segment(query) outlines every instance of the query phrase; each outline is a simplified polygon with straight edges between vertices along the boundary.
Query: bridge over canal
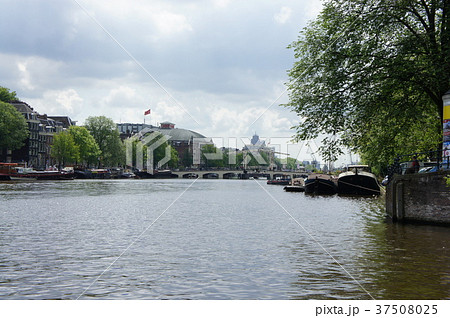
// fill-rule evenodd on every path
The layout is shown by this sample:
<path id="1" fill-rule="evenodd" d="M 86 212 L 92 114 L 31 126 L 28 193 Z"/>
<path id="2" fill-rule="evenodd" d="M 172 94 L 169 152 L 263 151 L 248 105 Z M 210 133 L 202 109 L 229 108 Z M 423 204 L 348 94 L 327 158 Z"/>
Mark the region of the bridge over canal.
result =
<path id="1" fill-rule="evenodd" d="M 175 177 L 175 175 L 179 178 L 193 178 L 216 179 L 233 179 L 237 178 L 240 179 L 259 178 L 276 179 L 277 177 L 288 176 L 292 178 L 298 177 L 306 175 L 306 172 L 300 172 L 268 171 L 260 171 L 260 172 L 237 170 L 197 170 L 193 171 L 172 171 L 172 177 Z"/>

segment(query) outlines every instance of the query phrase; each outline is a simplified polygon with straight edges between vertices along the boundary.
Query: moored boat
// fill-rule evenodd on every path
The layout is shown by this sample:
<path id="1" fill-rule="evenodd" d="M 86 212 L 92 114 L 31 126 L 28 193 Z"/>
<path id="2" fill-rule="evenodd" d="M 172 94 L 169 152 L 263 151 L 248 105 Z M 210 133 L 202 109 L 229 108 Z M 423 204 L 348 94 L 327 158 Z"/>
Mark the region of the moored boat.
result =
<path id="1" fill-rule="evenodd" d="M 36 171 L 31 168 L 23 167 L 16 163 L 0 163 L 0 180 L 8 181 L 37 180 L 72 180 L 74 177 L 74 173 L 66 171 Z"/>
<path id="2" fill-rule="evenodd" d="M 276 179 L 267 180 L 267 184 L 278 185 L 289 185 L 291 182 L 291 177 L 288 175 L 283 175 L 275 178 Z"/>
<path id="3" fill-rule="evenodd" d="M 338 178 L 338 190 L 339 194 L 360 195 L 380 195 L 380 187 L 375 175 L 370 172 L 369 166 L 365 165 L 352 165 L 347 167 L 347 171 L 340 174 Z"/>
<path id="4" fill-rule="evenodd" d="M 336 181 L 334 177 L 326 174 L 318 174 L 314 173 L 314 174 L 309 175 L 305 182 L 305 193 L 312 194 L 337 194 L 337 186 Z"/>
<path id="5" fill-rule="evenodd" d="M 15 172 L 15 168 L 19 165 L 16 163 L 0 163 L 0 181 L 10 181 L 11 179 L 10 175 L 14 173 Z"/>
<path id="6" fill-rule="evenodd" d="M 291 184 L 284 187 L 284 190 L 287 192 L 304 192 L 305 190 L 305 186 L 304 188 L 305 183 L 303 178 L 294 178 Z"/>
<path id="7" fill-rule="evenodd" d="M 173 173 L 169 170 L 155 170 L 151 173 L 145 170 L 135 170 L 134 173 L 137 178 L 144 179 L 164 179 L 175 178 L 179 177 L 175 174 L 171 174 Z"/>
<path id="8" fill-rule="evenodd" d="M 275 179 L 273 180 L 269 180 L 268 179 L 267 184 L 276 185 L 288 185 L 290 184 L 290 180 L 288 179 Z"/>

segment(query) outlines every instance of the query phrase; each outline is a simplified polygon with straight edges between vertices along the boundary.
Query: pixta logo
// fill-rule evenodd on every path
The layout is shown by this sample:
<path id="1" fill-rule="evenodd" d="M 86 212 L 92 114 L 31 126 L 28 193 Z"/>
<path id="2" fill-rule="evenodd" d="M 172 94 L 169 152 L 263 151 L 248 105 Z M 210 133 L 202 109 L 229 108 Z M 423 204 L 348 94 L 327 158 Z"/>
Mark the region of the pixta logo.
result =
<path id="1" fill-rule="evenodd" d="M 148 173 L 153 174 L 154 172 L 154 151 L 163 144 L 171 138 L 171 136 L 164 135 L 159 132 L 153 132 L 144 136 L 134 136 L 130 138 L 125 141 L 126 147 L 126 164 L 129 166 L 133 166 L 139 170 L 144 170 L 144 146 L 147 146 L 147 154 L 146 167 Z M 157 168 L 160 168 L 170 161 L 171 157 L 171 149 L 169 145 L 165 149 L 165 155 L 157 164 Z M 135 165 L 133 165 L 133 144 L 136 142 L 135 156 L 136 160 Z"/>

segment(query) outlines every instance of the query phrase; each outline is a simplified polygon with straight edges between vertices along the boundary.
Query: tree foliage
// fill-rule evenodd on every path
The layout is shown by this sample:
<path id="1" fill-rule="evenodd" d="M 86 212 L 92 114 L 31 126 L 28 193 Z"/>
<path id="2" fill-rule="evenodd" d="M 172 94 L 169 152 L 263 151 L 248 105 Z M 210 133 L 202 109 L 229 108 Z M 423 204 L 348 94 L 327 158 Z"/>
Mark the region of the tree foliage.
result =
<path id="1" fill-rule="evenodd" d="M 270 165 L 271 161 L 269 153 L 266 152 L 261 150 L 257 150 L 259 151 L 248 152 L 244 153 L 243 159 L 243 163 L 241 164 L 245 163 L 245 166 L 248 167 L 257 168 L 261 168 L 265 169 L 266 168 Z"/>
<path id="2" fill-rule="evenodd" d="M 180 164 L 185 168 L 191 167 L 193 163 L 193 155 L 190 151 L 186 150 L 188 151 L 184 151 L 184 154 L 183 152 Z"/>
<path id="3" fill-rule="evenodd" d="M 13 91 L 12 92 L 7 88 L 0 86 L 0 101 L 7 103 L 13 101 L 17 100 L 16 93 L 17 92 Z"/>
<path id="4" fill-rule="evenodd" d="M 27 123 L 23 115 L 13 106 L 7 103 L 0 101 L 0 148 L 6 148 L 10 150 L 20 149 L 24 144 L 25 139 L 28 137 L 29 132 Z M 0 93 L 2 92 L 2 88 L 0 88 Z"/>
<path id="5" fill-rule="evenodd" d="M 178 153 L 175 148 L 174 148 L 169 144 L 167 140 L 155 149 L 153 153 L 154 159 L 154 168 L 165 168 L 163 167 L 159 167 L 157 166 L 160 161 L 164 158 L 165 158 L 167 154 L 166 151 L 168 151 L 168 154 L 170 158 L 165 167 L 174 168 L 178 167 L 178 163 L 179 159 L 178 157 Z M 156 142 L 161 138 L 163 138 L 163 134 L 159 134 L 161 135 L 154 139 L 150 142 L 150 145 Z M 146 150 L 145 153 L 147 153 Z"/>
<path id="6" fill-rule="evenodd" d="M 79 159 L 79 148 L 71 134 L 67 131 L 63 131 L 54 135 L 53 144 L 51 147 L 51 156 L 57 160 L 59 167 L 64 166 L 70 164 L 76 163 Z"/>
<path id="7" fill-rule="evenodd" d="M 166 168 L 164 167 L 174 168 L 178 167 L 178 153 L 166 140 L 162 142 L 160 141 L 164 134 L 157 132 L 152 132 L 145 134 L 139 138 L 133 137 L 125 140 L 125 144 L 127 144 L 127 147 L 131 147 L 132 162 L 132 166 L 137 167 L 138 144 L 143 142 L 150 134 L 156 134 L 153 138 L 149 138 L 150 140 L 145 142 L 147 144 L 141 144 L 142 149 L 140 150 L 142 154 L 141 162 L 145 167 L 147 162 L 148 156 L 148 148 L 157 142 L 161 144 L 155 149 L 151 155 L 153 156 L 153 167 L 150 169 L 161 168 Z M 158 167 L 159 162 L 165 158 L 167 154 L 167 150 L 170 158 L 168 162 L 162 167 Z"/>
<path id="8" fill-rule="evenodd" d="M 289 47 L 294 49 L 296 61 L 289 73 L 290 79 L 288 85 L 290 100 L 286 106 L 294 110 L 300 116 L 300 123 L 295 127 L 297 140 L 307 140 L 325 136 L 320 150 L 326 159 L 333 160 L 341 153 L 344 146 L 360 153 L 367 163 L 381 167 L 399 153 L 435 149 L 441 140 L 442 96 L 450 87 L 450 2 L 446 0 L 335 0 L 326 2 L 320 15 L 301 32 L 299 38 Z"/>
<path id="9" fill-rule="evenodd" d="M 93 137 L 97 144 L 101 152 L 100 157 L 100 164 L 108 166 L 117 166 L 125 163 L 125 148 L 120 138 L 120 135 L 116 125 L 113 120 L 104 116 L 93 116 L 86 118 L 85 126 Z"/>
<path id="10" fill-rule="evenodd" d="M 297 169 L 298 165 L 300 165 L 300 162 L 296 159 L 291 157 L 287 157 L 286 160 L 286 169 L 295 170 Z"/>
<path id="11" fill-rule="evenodd" d="M 224 156 L 221 150 L 220 150 L 215 146 L 212 144 L 206 144 L 201 146 L 201 161 L 205 164 L 205 168 L 212 167 L 223 167 L 227 164 L 224 161 Z"/>
<path id="12" fill-rule="evenodd" d="M 97 163 L 99 157 L 101 153 L 98 145 L 93 137 L 85 127 L 77 126 L 72 126 L 69 128 L 69 132 L 73 139 L 79 150 L 79 159 L 81 164 L 88 165 Z"/>

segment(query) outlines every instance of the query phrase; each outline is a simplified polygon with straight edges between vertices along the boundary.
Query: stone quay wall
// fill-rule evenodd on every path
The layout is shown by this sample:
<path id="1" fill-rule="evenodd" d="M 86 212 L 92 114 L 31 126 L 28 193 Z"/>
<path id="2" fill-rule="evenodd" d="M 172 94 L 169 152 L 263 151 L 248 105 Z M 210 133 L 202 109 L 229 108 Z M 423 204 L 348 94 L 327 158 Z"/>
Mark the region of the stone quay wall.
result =
<path id="1" fill-rule="evenodd" d="M 417 174 L 395 175 L 386 188 L 386 212 L 394 221 L 403 222 L 413 222 L 430 223 L 444 225 L 450 225 L 450 188 L 446 183 L 445 177 L 450 176 L 450 171 L 438 171 L 440 172 Z"/>

